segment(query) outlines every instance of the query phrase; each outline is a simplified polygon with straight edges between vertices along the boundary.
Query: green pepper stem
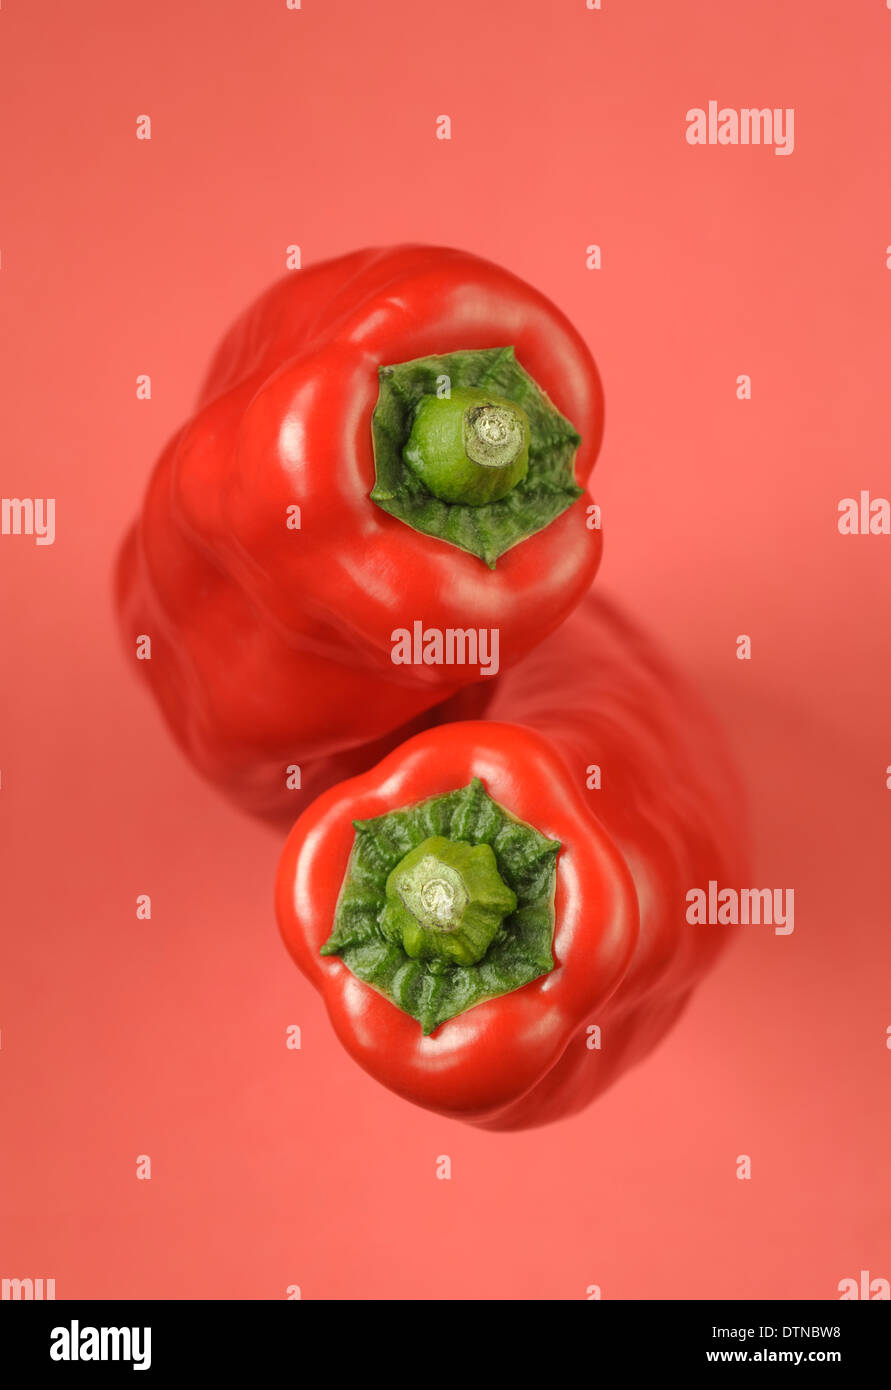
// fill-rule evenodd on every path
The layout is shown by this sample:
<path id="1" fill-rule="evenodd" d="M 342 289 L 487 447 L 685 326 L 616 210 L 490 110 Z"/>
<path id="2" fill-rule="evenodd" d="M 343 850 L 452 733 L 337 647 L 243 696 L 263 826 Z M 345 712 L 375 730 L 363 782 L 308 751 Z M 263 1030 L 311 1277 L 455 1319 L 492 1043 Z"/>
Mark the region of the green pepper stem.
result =
<path id="1" fill-rule="evenodd" d="M 528 472 L 530 431 L 527 417 L 520 405 L 477 388 L 453 388 L 448 397 L 424 396 L 418 403 L 410 435 L 403 452 L 403 460 L 434 496 L 448 503 L 481 506 L 503 499 Z"/>
<path id="2" fill-rule="evenodd" d="M 386 939 L 400 943 L 409 957 L 467 965 L 480 961 L 498 933 L 503 919 L 517 908 L 517 897 L 501 878 L 491 846 L 450 840 L 440 836 L 427 838 L 400 861 L 387 878 L 384 907 L 379 921 Z"/>
<path id="3" fill-rule="evenodd" d="M 499 469 L 511 468 L 526 445 L 524 418 L 516 407 L 487 403 L 469 407 L 464 414 L 464 445 L 467 458 L 483 467 Z"/>

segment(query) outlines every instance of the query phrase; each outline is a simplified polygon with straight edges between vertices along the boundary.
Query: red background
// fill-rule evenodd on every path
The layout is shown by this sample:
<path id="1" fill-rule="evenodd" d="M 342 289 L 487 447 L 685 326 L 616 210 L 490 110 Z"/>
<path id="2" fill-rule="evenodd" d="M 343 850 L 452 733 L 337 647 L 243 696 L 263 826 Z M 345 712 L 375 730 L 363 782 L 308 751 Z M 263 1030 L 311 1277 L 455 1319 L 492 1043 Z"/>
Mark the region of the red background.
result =
<path id="1" fill-rule="evenodd" d="M 891 1275 L 889 976 L 889 537 L 840 537 L 836 507 L 843 496 L 888 495 L 889 99 L 890 12 L 880 0 L 715 5 L 712 0 L 605 0 L 599 13 L 578 0 L 458 0 L 446 7 L 403 0 L 305 0 L 301 11 L 246 1 L 32 3 L 0 11 L 4 211 L 0 223 L 2 495 L 57 498 L 56 545 L 1 535 L 0 1277 L 55 1277 L 57 1297 L 280 1297 L 295 1283 L 307 1298 L 584 1298 L 591 1283 L 607 1297 L 836 1297 L 840 1278 Z M 355 247 L 409 239 L 459 245 L 503 263 L 551 295 L 588 338 L 605 378 L 608 425 L 594 492 L 604 509 L 603 586 L 650 624 L 720 710 L 748 779 L 756 841 L 756 884 L 795 889 L 794 935 L 747 927 L 664 1047 L 580 1117 L 536 1132 L 492 1136 L 424 1113 L 377 1087 L 339 1048 L 317 997 L 289 963 L 272 922 L 271 890 L 280 837 L 227 806 L 179 757 L 120 648 L 109 599 L 112 558 L 161 444 L 188 412 L 214 343 L 233 314 L 284 269 L 285 246 L 298 242 L 306 265 Z M 708 103 L 796 108 L 796 151 L 688 146 L 684 113 Z M 136 374 L 152 374 L 152 401 L 136 401 Z M 152 894 L 152 921 L 135 919 L 137 894 Z M 137 1154 L 152 1156 L 152 1181 L 135 1180 Z M 737 374 L 752 375 L 753 400 L 736 400 Z M 452 141 L 433 138 L 438 115 L 452 116 Z M 437 1155 L 452 1156 L 452 1181 L 435 1180 Z M 135 140 L 138 115 L 152 116 L 152 142 Z M 290 1023 L 302 1025 L 303 1050 L 285 1050 Z M 738 634 L 752 636 L 752 661 L 735 659 Z M 588 244 L 602 245 L 603 269 L 586 270 Z M 752 1155 L 752 1181 L 735 1178 L 740 1153 Z"/>

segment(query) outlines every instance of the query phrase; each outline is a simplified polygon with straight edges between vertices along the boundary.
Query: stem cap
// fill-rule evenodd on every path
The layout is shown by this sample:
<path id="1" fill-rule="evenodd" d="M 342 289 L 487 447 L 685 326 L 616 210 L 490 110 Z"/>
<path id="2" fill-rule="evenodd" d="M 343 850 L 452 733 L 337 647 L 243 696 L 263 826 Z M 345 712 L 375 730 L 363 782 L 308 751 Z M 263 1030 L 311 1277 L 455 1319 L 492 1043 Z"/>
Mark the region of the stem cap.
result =
<path id="1" fill-rule="evenodd" d="M 385 905 L 379 922 L 385 939 L 400 943 L 409 957 L 426 960 L 437 959 L 454 964 L 471 965 L 482 959 L 500 929 L 503 919 L 517 909 L 517 897 L 501 878 L 491 845 L 453 841 L 439 835 L 425 840 L 406 855 L 387 877 Z"/>
<path id="2" fill-rule="evenodd" d="M 530 433 L 528 418 L 520 405 L 478 388 L 458 387 L 448 397 L 424 396 L 418 403 L 411 432 L 403 453 L 404 460 L 433 496 L 450 503 L 477 507 L 502 500 L 528 473 Z"/>

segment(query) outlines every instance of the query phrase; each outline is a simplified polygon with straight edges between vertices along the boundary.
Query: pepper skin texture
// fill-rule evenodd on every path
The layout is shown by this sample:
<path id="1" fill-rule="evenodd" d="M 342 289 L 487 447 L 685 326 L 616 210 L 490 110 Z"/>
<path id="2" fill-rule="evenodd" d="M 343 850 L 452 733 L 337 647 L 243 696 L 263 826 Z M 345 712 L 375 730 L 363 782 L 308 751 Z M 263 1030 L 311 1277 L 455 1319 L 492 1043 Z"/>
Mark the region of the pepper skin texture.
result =
<path id="1" fill-rule="evenodd" d="M 686 923 L 686 893 L 715 879 L 724 886 L 740 882 L 745 870 L 740 789 L 720 737 L 698 699 L 635 628 L 605 601 L 592 597 L 518 668 L 499 679 L 485 718 L 430 729 L 412 738 L 368 772 L 331 788 L 300 816 L 286 843 L 276 880 L 276 910 L 285 945 L 302 971 L 321 992 L 338 1037 L 351 1054 L 375 1079 L 417 1105 L 493 1130 L 512 1130 L 549 1123 L 579 1110 L 657 1044 L 680 1015 L 696 983 L 711 966 L 736 929 Z M 353 824 L 461 787 L 480 777 L 490 798 L 562 845 L 557 860 L 553 970 L 521 988 L 475 1005 L 424 1036 L 416 1020 L 352 974 L 340 957 L 319 955 L 331 929 L 354 838 Z M 601 787 L 588 789 L 593 764 L 600 768 Z M 592 1024 L 601 1029 L 601 1048 L 590 1047 Z"/>
<path id="2" fill-rule="evenodd" d="M 376 477 L 371 423 L 379 393 L 379 368 L 444 354 L 514 347 L 516 359 L 582 438 L 574 462 L 574 482 L 584 488 L 598 452 L 603 429 L 603 395 L 596 367 L 584 342 L 555 305 L 514 275 L 469 253 L 424 245 L 360 251 L 289 275 L 264 294 L 229 330 L 213 361 L 194 416 L 166 446 L 151 478 L 138 521 L 126 538 L 118 565 L 117 602 L 128 651 L 142 634 L 151 637 L 151 659 L 139 664 L 175 736 L 197 768 L 251 812 L 293 817 L 293 794 L 285 787 L 286 769 L 296 763 L 315 790 L 353 765 L 363 744 L 385 749 L 468 683 L 492 681 L 472 665 L 393 665 L 393 632 L 419 621 L 427 628 L 499 629 L 501 669 L 514 665 L 560 624 L 585 593 L 599 565 L 602 533 L 586 525 L 586 496 L 500 556 L 494 569 L 458 546 L 414 529 L 369 499 Z M 293 507 L 299 508 L 299 530 L 286 524 Z"/>

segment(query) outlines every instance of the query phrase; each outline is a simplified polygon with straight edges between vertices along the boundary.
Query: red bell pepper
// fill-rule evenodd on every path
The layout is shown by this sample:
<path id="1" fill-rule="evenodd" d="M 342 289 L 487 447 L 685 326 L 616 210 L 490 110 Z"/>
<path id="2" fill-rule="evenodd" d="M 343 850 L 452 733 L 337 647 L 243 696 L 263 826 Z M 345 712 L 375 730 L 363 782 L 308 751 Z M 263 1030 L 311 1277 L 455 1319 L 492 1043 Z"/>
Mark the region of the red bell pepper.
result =
<path id="1" fill-rule="evenodd" d="M 297 764 L 324 782 L 324 761 L 384 739 L 486 673 L 470 646 L 448 665 L 420 645 L 426 633 L 497 633 L 500 669 L 516 663 L 567 616 L 589 586 L 599 561 L 602 533 L 580 497 L 600 446 L 604 413 L 600 380 L 588 349 L 562 314 L 541 294 L 503 269 L 459 250 L 409 246 L 358 252 L 285 277 L 231 328 L 213 362 L 196 415 L 165 448 L 151 480 L 138 523 L 125 542 L 118 573 L 119 604 L 126 638 L 151 637 L 151 659 L 140 664 L 177 738 L 200 769 L 252 810 L 294 808 L 285 784 L 288 765 Z M 409 651 L 395 635 L 412 633 Z"/>
<path id="2" fill-rule="evenodd" d="M 699 702 L 639 633 L 605 603 L 590 597 L 565 625 L 497 685 L 483 720 L 454 723 L 418 734 L 366 773 L 331 788 L 300 816 L 283 851 L 276 884 L 277 916 L 288 951 L 323 996 L 337 1035 L 355 1059 L 383 1084 L 421 1106 L 488 1128 L 510 1129 L 542 1124 L 579 1109 L 662 1038 L 731 934 L 726 927 L 687 924 L 686 893 L 714 879 L 730 885 L 740 874 L 738 786 L 720 740 Z"/>

